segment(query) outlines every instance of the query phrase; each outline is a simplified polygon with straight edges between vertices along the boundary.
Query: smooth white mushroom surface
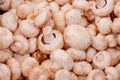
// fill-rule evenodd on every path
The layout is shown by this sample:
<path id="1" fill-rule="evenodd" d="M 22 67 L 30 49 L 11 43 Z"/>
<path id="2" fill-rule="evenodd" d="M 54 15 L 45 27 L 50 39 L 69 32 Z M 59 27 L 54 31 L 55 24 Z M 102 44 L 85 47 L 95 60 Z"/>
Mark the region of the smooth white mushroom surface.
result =
<path id="1" fill-rule="evenodd" d="M 0 0 L 0 80 L 120 80 L 120 0 Z"/>

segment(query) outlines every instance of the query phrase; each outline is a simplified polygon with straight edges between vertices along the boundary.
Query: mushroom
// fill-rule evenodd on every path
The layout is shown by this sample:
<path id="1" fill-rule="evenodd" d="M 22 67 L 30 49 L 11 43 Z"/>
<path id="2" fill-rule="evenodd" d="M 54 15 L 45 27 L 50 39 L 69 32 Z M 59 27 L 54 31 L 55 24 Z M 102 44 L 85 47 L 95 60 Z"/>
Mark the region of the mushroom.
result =
<path id="1" fill-rule="evenodd" d="M 29 57 L 25 59 L 21 62 L 21 66 L 22 74 L 26 77 L 28 77 L 30 72 L 32 68 L 39 66 L 39 65 L 38 61 L 34 58 L 33 57 Z"/>
<path id="2" fill-rule="evenodd" d="M 59 10 L 59 8 L 60 8 L 58 3 L 54 1 L 53 1 L 49 3 L 50 8 L 52 12 L 53 13 Z"/>
<path id="3" fill-rule="evenodd" d="M 21 74 L 21 66 L 19 62 L 14 58 L 10 58 L 9 60 L 8 58 L 7 65 L 9 68 L 10 69 L 12 78 L 10 79 L 15 80 L 19 79 L 19 78 Z"/>
<path id="4" fill-rule="evenodd" d="M 72 2 L 72 6 L 75 8 L 82 10 L 86 10 L 86 12 L 89 8 L 89 4 L 87 0 L 75 0 Z"/>
<path id="5" fill-rule="evenodd" d="M 95 69 L 91 71 L 88 75 L 86 80 L 105 80 L 105 74 L 102 70 L 98 69 Z"/>
<path id="6" fill-rule="evenodd" d="M 115 0 L 96 0 L 94 4 L 93 5 L 92 12 L 93 10 L 94 14 L 98 15 L 99 16 L 104 16 L 109 15 L 112 11 L 114 6 Z"/>
<path id="7" fill-rule="evenodd" d="M 20 23 L 19 28 L 21 33 L 27 37 L 36 37 L 39 33 L 40 29 L 39 31 L 39 27 L 38 29 L 34 24 L 34 21 L 32 20 L 24 20 Z"/>
<path id="8" fill-rule="evenodd" d="M 90 74 L 88 73 L 92 71 L 92 67 L 88 62 L 82 61 L 80 62 L 74 63 L 73 70 L 73 72 L 77 74 L 78 75 L 84 76 Z"/>
<path id="9" fill-rule="evenodd" d="M 105 35 L 104 35 L 100 33 L 96 34 L 98 35 L 92 37 L 92 44 L 91 44 L 93 48 L 95 48 L 97 50 L 105 50 L 107 47 L 107 42 L 105 40 Z"/>
<path id="10" fill-rule="evenodd" d="M 65 15 L 66 25 L 76 24 L 80 24 L 82 21 L 81 22 L 82 15 L 81 11 L 78 9 L 71 9 L 67 11 Z"/>
<path id="11" fill-rule="evenodd" d="M 40 66 L 36 66 L 38 67 L 34 67 L 34 68 L 30 70 L 29 76 L 29 80 L 49 80 L 49 76 L 50 76 L 47 70 L 44 68 Z"/>
<path id="12" fill-rule="evenodd" d="M 61 31 L 62 33 L 65 28 L 65 13 L 61 11 L 57 11 L 53 13 L 53 19 L 55 23 L 55 27 L 56 29 Z"/>
<path id="13" fill-rule="evenodd" d="M 58 4 L 62 6 L 63 5 L 70 2 L 70 0 L 55 0 Z"/>
<path id="14" fill-rule="evenodd" d="M 11 0 L 0 0 L 0 10 L 5 11 L 9 10 L 10 8 Z"/>
<path id="15" fill-rule="evenodd" d="M 93 61 L 93 67 L 96 68 L 100 69 L 104 69 L 110 66 L 111 64 L 112 59 L 110 53 L 109 53 L 106 51 L 100 51 L 94 56 Z"/>
<path id="16" fill-rule="evenodd" d="M 0 62 L 5 62 L 10 58 L 12 58 L 13 54 L 13 52 L 9 49 L 1 49 L 0 52 Z"/>
<path id="17" fill-rule="evenodd" d="M 13 32 L 16 30 L 18 24 L 17 21 L 18 18 L 16 14 L 16 10 L 15 9 L 11 9 L 11 10 L 3 14 L 1 18 L 1 24 L 2 26 L 7 28 Z"/>
<path id="18" fill-rule="evenodd" d="M 50 59 L 60 65 L 63 69 L 70 70 L 72 69 L 74 61 L 73 63 L 73 60 L 69 54 L 65 51 L 61 49 L 57 49 L 53 51 L 52 51 L 50 55 Z"/>
<path id="19" fill-rule="evenodd" d="M 113 21 L 112 25 L 111 26 L 113 34 L 114 33 L 120 33 L 120 29 L 119 31 L 120 27 L 120 18 L 115 18 Z"/>
<path id="20" fill-rule="evenodd" d="M 86 53 L 86 58 L 87 62 L 92 62 L 94 57 L 96 54 L 97 53 L 96 49 L 95 49 L 91 47 L 89 47 Z"/>
<path id="21" fill-rule="evenodd" d="M 107 67 L 105 70 L 106 75 L 106 79 L 109 80 L 119 80 L 120 78 L 120 74 L 118 70 L 114 67 Z"/>
<path id="22" fill-rule="evenodd" d="M 109 34 L 111 31 L 111 26 L 112 22 L 110 18 L 111 17 L 102 17 L 104 18 L 97 19 L 96 17 L 95 21 L 96 20 L 97 29 L 98 29 L 100 33 L 105 34 Z"/>
<path id="23" fill-rule="evenodd" d="M 74 25 L 69 25 L 65 28 L 64 33 L 64 39 L 67 44 L 74 48 L 79 49 L 84 49 L 84 50 L 88 48 L 91 44 L 91 37 L 89 33 L 85 27 L 84 29 L 84 27 L 77 24 L 72 24 Z"/>
<path id="24" fill-rule="evenodd" d="M 105 36 L 105 40 L 108 44 L 109 47 L 115 47 L 117 45 L 117 41 L 115 35 L 109 34 Z"/>
<path id="25" fill-rule="evenodd" d="M 55 75 L 55 80 L 60 80 L 65 79 L 66 80 L 70 80 L 71 74 L 70 72 L 64 69 L 60 69 L 62 70 L 58 70 Z"/>
<path id="26" fill-rule="evenodd" d="M 29 40 L 29 53 L 32 53 L 36 51 L 37 47 L 37 38 L 29 38 L 28 42 Z"/>
<path id="27" fill-rule="evenodd" d="M 11 0 L 11 8 L 18 8 L 16 7 L 25 1 L 23 0 Z"/>
<path id="28" fill-rule="evenodd" d="M 60 31 L 56 30 L 51 30 L 53 29 L 49 26 L 47 26 L 42 29 L 43 33 L 38 37 L 38 47 L 40 50 L 41 51 L 44 53 L 49 54 L 52 52 L 50 51 L 54 51 L 53 50 L 62 48 L 64 43 L 63 41 L 63 37 Z"/>
<path id="29" fill-rule="evenodd" d="M 70 3 L 66 3 L 66 4 L 62 6 L 60 10 L 65 13 L 70 10 L 74 8 L 73 7 Z"/>
<path id="30" fill-rule="evenodd" d="M 0 27 L 0 49 L 5 49 L 9 47 L 13 42 L 13 36 L 12 32 L 8 29 L 3 27 Z"/>
<path id="31" fill-rule="evenodd" d="M 120 6 L 120 1 L 118 0 L 117 0 L 115 6 L 114 4 L 114 8 L 113 12 L 114 10 L 114 15 L 118 17 L 120 17 L 120 8 L 119 4 Z"/>
<path id="32" fill-rule="evenodd" d="M 27 38 L 21 35 L 14 35 L 14 41 L 11 45 L 10 48 L 15 52 L 19 54 L 24 54 L 28 53 L 29 48 L 29 44 L 27 39 L 25 39 Z"/>
<path id="33" fill-rule="evenodd" d="M 38 15 L 36 16 L 34 20 L 34 24 L 38 27 L 42 27 L 47 24 L 48 20 L 49 21 L 51 17 L 50 9 L 46 8 L 41 8 L 39 11 Z"/>
<path id="34" fill-rule="evenodd" d="M 11 80 L 11 72 L 7 65 L 2 63 L 0 63 L 0 79 L 3 80 Z"/>
<path id="35" fill-rule="evenodd" d="M 30 2 L 25 2 L 25 3 L 18 5 L 17 9 L 16 7 L 17 14 L 19 18 L 24 19 L 31 13 L 33 12 L 34 4 Z"/>
<path id="36" fill-rule="evenodd" d="M 85 60 L 86 56 L 86 54 L 84 50 L 80 50 L 73 48 L 69 48 L 66 50 L 68 54 L 72 57 L 74 61 L 80 61 Z"/>

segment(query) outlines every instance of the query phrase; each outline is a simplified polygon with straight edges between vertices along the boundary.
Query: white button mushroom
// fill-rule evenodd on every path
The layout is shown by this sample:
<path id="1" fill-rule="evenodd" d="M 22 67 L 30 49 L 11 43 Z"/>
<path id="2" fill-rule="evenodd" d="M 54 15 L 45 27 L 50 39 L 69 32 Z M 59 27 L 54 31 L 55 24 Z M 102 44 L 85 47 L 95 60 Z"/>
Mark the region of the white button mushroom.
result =
<path id="1" fill-rule="evenodd" d="M 55 0 L 59 5 L 63 5 L 70 2 L 70 0 Z"/>
<path id="2" fill-rule="evenodd" d="M 0 3 L 0 10 L 6 11 L 10 9 L 11 0 L 1 0 Z"/>
<path id="3" fill-rule="evenodd" d="M 87 62 L 83 61 L 81 62 L 74 63 L 73 70 L 73 72 L 77 74 L 77 75 L 81 75 L 84 76 L 90 74 L 88 73 L 92 71 L 92 66 Z"/>
<path id="4" fill-rule="evenodd" d="M 65 13 L 61 11 L 57 11 L 53 13 L 53 19 L 55 23 L 55 27 L 56 29 L 61 31 L 62 33 L 65 28 Z"/>
<path id="5" fill-rule="evenodd" d="M 73 60 L 69 54 L 65 51 L 60 49 L 57 49 L 53 51 L 50 55 L 50 59 L 57 63 L 58 64 L 63 68 L 67 70 L 71 70 L 73 66 Z"/>
<path id="6" fill-rule="evenodd" d="M 104 69 L 110 66 L 111 64 L 112 59 L 110 54 L 106 51 L 100 51 L 94 56 L 93 60 L 93 64 L 94 68 L 103 69 Z"/>
<path id="7" fill-rule="evenodd" d="M 66 80 L 70 80 L 70 76 L 71 76 L 70 72 L 64 69 L 60 69 L 62 70 L 58 70 L 55 75 L 55 80 L 62 80 L 62 79 Z"/>
<path id="8" fill-rule="evenodd" d="M 66 13 L 68 11 L 71 9 L 73 9 L 73 6 L 69 3 L 66 4 L 61 7 L 61 11 Z"/>
<path id="9" fill-rule="evenodd" d="M 29 75 L 30 70 L 35 67 L 39 66 L 39 65 L 38 61 L 34 58 L 33 57 L 29 57 L 25 59 L 21 62 L 21 64 L 22 74 L 26 77 L 30 76 Z"/>
<path id="10" fill-rule="evenodd" d="M 92 62 L 92 61 L 94 57 L 97 52 L 94 48 L 90 47 L 89 47 L 86 53 L 86 59 L 88 62 Z"/>
<path id="11" fill-rule="evenodd" d="M 109 15 L 112 11 L 114 6 L 115 0 L 96 0 L 96 1 L 93 6 L 92 10 L 96 15 L 100 16 L 104 16 Z"/>
<path id="12" fill-rule="evenodd" d="M 14 41 L 10 47 L 13 51 L 19 54 L 24 54 L 28 53 L 29 48 L 29 44 L 27 39 L 25 39 L 27 38 L 21 35 L 14 35 Z"/>
<path id="13" fill-rule="evenodd" d="M 104 17 L 102 18 L 101 18 L 96 21 L 97 29 L 98 29 L 100 33 L 105 34 L 107 34 L 111 32 L 111 26 L 112 22 L 110 18 L 111 17 Z"/>
<path id="14" fill-rule="evenodd" d="M 111 24 L 112 32 L 115 33 L 120 33 L 120 18 L 115 18 L 113 21 L 112 26 Z"/>
<path id="15" fill-rule="evenodd" d="M 72 4 L 74 8 L 76 8 L 82 10 L 88 10 L 89 8 L 89 4 L 87 0 L 74 0 Z"/>
<path id="16" fill-rule="evenodd" d="M 86 80 L 105 80 L 105 74 L 102 70 L 98 69 L 95 69 L 91 71 L 88 75 Z"/>
<path id="17" fill-rule="evenodd" d="M 66 25 L 76 24 L 80 24 L 82 22 L 81 19 L 82 18 L 81 15 L 82 15 L 79 9 L 71 9 L 67 11 L 65 15 Z"/>
<path id="18" fill-rule="evenodd" d="M 16 7 L 25 1 L 23 0 L 11 0 L 11 8 L 18 8 Z"/>
<path id="19" fill-rule="evenodd" d="M 92 44 L 91 44 L 93 48 L 95 48 L 97 50 L 103 50 L 107 48 L 107 42 L 105 40 L 105 35 L 104 35 L 100 33 L 98 34 L 97 35 L 92 37 Z"/>
<path id="20" fill-rule="evenodd" d="M 117 45 L 117 41 L 115 35 L 109 34 L 105 36 L 105 40 L 108 44 L 109 47 L 115 47 Z"/>
<path id="21" fill-rule="evenodd" d="M 23 20 L 19 25 L 20 32 L 27 37 L 34 37 L 38 35 L 40 30 L 39 31 L 39 27 L 38 29 L 34 24 L 34 21 L 32 20 Z"/>
<path id="22" fill-rule="evenodd" d="M 11 80 L 11 72 L 7 65 L 6 65 L 2 63 L 0 63 L 0 80 Z"/>
<path id="23" fill-rule="evenodd" d="M 105 70 L 106 75 L 106 79 L 109 80 L 119 80 L 120 78 L 120 74 L 118 70 L 114 67 L 107 67 Z"/>
<path id="24" fill-rule="evenodd" d="M 37 27 L 42 27 L 46 24 L 48 24 L 46 23 L 50 20 L 51 16 L 50 10 L 46 8 L 41 8 L 38 15 L 35 17 L 34 22 Z"/>
<path id="25" fill-rule="evenodd" d="M 17 14 L 19 18 L 24 19 L 31 13 L 33 12 L 34 4 L 30 2 L 26 2 L 26 3 L 21 4 L 16 8 Z"/>
<path id="26" fill-rule="evenodd" d="M 114 6 L 114 15 L 118 17 L 120 17 L 120 8 L 119 4 L 120 6 L 120 1 L 118 0 L 117 0 L 115 5 Z"/>
<path id="27" fill-rule="evenodd" d="M 21 67 L 19 62 L 14 58 L 10 58 L 9 60 L 8 58 L 7 65 L 9 68 L 11 72 L 11 76 L 12 78 L 10 79 L 15 80 L 19 79 L 19 78 L 21 74 Z"/>
<path id="28" fill-rule="evenodd" d="M 5 62 L 10 58 L 12 58 L 13 54 L 13 52 L 9 49 L 2 49 L 4 50 L 0 50 L 0 62 Z"/>
<path id="29" fill-rule="evenodd" d="M 54 1 L 53 1 L 49 3 L 50 8 L 53 13 L 59 10 L 59 8 L 60 8 L 58 3 Z"/>
<path id="30" fill-rule="evenodd" d="M 64 33 L 64 39 L 67 44 L 74 48 L 79 49 L 86 49 L 90 46 L 91 42 L 91 37 L 89 33 L 86 28 L 85 28 L 82 26 L 75 24 L 74 25 L 70 25 L 65 28 Z"/>
<path id="31" fill-rule="evenodd" d="M 16 14 L 16 11 L 17 10 L 14 9 L 10 10 L 10 11 L 3 14 L 1 20 L 1 24 L 4 28 L 5 27 L 14 32 L 16 30 L 18 23 L 17 22 L 17 18 L 18 18 Z"/>
<path id="32" fill-rule="evenodd" d="M 13 40 L 13 35 L 11 31 L 6 28 L 2 27 L 0 27 L 0 49 L 4 49 L 7 48 L 12 44 Z"/>
<path id="33" fill-rule="evenodd" d="M 38 38 L 38 47 L 40 50 L 41 51 L 44 53 L 48 54 L 52 53 L 50 52 L 53 51 L 53 50 L 62 48 L 64 43 L 63 42 L 63 37 L 61 33 L 62 32 L 60 32 L 57 30 L 51 30 L 53 29 L 49 26 L 47 26 L 43 28 L 43 34 L 41 34 Z"/>
<path id="34" fill-rule="evenodd" d="M 34 67 L 34 68 L 30 70 L 29 76 L 29 80 L 49 80 L 49 76 L 50 76 L 47 70 L 44 68 L 40 66 L 36 66 L 38 67 Z"/>
<path id="35" fill-rule="evenodd" d="M 66 50 L 68 54 L 72 57 L 74 61 L 80 61 L 85 60 L 86 56 L 86 54 L 84 50 L 81 50 L 73 48 L 69 48 Z"/>

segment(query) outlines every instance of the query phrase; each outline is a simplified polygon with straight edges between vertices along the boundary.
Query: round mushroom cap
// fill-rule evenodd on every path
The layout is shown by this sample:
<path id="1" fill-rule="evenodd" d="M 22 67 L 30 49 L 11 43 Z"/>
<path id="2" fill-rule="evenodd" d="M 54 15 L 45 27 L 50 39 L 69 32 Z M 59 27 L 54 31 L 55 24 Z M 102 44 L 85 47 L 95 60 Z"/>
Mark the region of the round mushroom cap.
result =
<path id="1" fill-rule="evenodd" d="M 71 25 L 69 25 L 65 28 L 64 33 L 64 39 L 67 44 L 74 48 L 79 49 L 86 49 L 90 46 L 91 42 L 91 37 L 89 33 L 86 28 L 85 28 L 82 26 L 75 24 Z"/>

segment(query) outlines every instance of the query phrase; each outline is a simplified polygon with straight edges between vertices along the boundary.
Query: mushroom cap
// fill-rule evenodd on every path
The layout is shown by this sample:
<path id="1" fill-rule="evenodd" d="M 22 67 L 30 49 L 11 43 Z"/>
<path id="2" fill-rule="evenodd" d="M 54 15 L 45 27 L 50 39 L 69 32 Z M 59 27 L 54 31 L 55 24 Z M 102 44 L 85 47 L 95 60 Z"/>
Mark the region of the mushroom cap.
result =
<path id="1" fill-rule="evenodd" d="M 86 28 L 85 28 L 82 26 L 75 24 L 71 25 L 69 25 L 65 28 L 64 33 L 64 39 L 67 44 L 74 48 L 79 49 L 86 49 L 90 46 L 91 42 L 91 37 L 89 33 Z"/>
<path id="2" fill-rule="evenodd" d="M 4 49 L 9 47 L 13 41 L 13 35 L 11 31 L 6 28 L 2 27 L 0 27 L 0 49 Z"/>
<path id="3" fill-rule="evenodd" d="M 43 34 L 40 35 L 38 39 L 38 47 L 43 53 L 50 54 L 51 52 L 52 51 L 56 49 L 59 49 L 63 47 L 63 38 L 62 34 L 58 31 L 57 30 L 53 30 L 52 33 L 52 34 L 54 37 L 54 39 L 49 43 L 48 43 L 43 40 L 44 38 L 43 39 Z"/>

